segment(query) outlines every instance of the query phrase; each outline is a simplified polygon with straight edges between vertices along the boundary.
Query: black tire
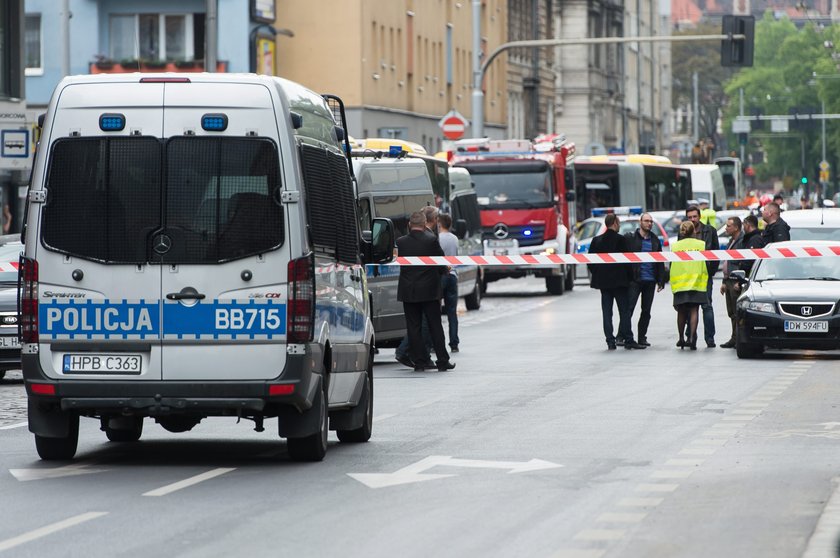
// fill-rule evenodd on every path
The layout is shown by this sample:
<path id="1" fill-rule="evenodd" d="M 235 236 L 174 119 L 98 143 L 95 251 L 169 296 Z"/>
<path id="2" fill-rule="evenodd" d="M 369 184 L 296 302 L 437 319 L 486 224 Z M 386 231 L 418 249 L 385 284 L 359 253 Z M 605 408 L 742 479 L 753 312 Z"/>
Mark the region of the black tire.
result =
<path id="1" fill-rule="evenodd" d="M 565 290 L 565 278 L 563 275 L 559 276 L 552 275 L 545 277 L 546 288 L 549 294 L 558 296 L 564 294 Z"/>
<path id="2" fill-rule="evenodd" d="M 481 288 L 480 292 L 482 295 L 486 294 L 488 287 L 488 280 L 486 279 L 481 279 Z"/>
<path id="3" fill-rule="evenodd" d="M 371 354 L 371 359 L 369 363 L 362 397 L 359 404 L 366 406 L 364 419 L 361 427 L 351 430 L 337 430 L 336 433 L 340 442 L 347 443 L 363 443 L 369 441 L 372 434 L 373 416 L 373 372 L 372 367 L 373 357 Z"/>
<path id="4" fill-rule="evenodd" d="M 69 428 L 68 436 L 63 438 L 52 438 L 35 435 L 35 443 L 38 454 L 42 460 L 69 460 L 73 458 L 77 450 L 79 431 L 79 416 L 72 414 L 68 416 Z"/>
<path id="5" fill-rule="evenodd" d="M 481 303 L 482 285 L 481 279 L 477 277 L 475 286 L 473 291 L 468 295 L 464 298 L 467 311 L 471 311 L 480 309 Z"/>
<path id="6" fill-rule="evenodd" d="M 114 429 L 107 426 L 105 430 L 108 440 L 112 442 L 136 442 L 141 438 L 143 429 L 143 417 L 135 417 L 133 428 L 125 429 Z"/>
<path id="7" fill-rule="evenodd" d="M 759 345 L 741 342 L 736 342 L 736 354 L 739 359 L 745 359 L 754 358 L 758 356 L 763 352 L 763 348 Z"/>
<path id="8" fill-rule="evenodd" d="M 2 380 L 4 378 L 7 371 L 5 370 L 0 370 L 0 380 Z"/>
<path id="9" fill-rule="evenodd" d="M 315 462 L 323 460 L 326 454 L 329 428 L 328 409 L 328 402 L 326 392 L 326 382 L 322 381 L 318 396 L 320 399 L 319 431 L 311 435 L 298 438 L 287 438 L 287 450 L 291 459 L 294 461 L 304 462 Z"/>
<path id="10" fill-rule="evenodd" d="M 566 271 L 565 275 L 566 275 L 565 287 L 566 291 L 573 291 L 574 285 L 576 278 L 576 273 L 574 264 L 566 266 Z"/>

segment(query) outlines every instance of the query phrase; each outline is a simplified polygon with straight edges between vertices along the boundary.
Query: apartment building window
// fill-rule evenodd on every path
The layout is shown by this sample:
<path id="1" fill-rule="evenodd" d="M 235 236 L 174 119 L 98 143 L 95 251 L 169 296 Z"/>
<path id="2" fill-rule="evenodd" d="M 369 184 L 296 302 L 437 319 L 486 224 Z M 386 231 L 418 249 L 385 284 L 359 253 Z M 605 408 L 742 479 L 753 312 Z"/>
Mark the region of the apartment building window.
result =
<path id="1" fill-rule="evenodd" d="M 204 22 L 204 14 L 120 14 L 110 16 L 110 57 L 116 60 L 133 59 L 152 60 L 190 60 L 203 58 Z"/>
<path id="2" fill-rule="evenodd" d="M 34 75 L 42 75 L 43 73 L 41 19 L 41 14 L 25 14 L 24 42 L 25 56 L 25 75 L 29 76 Z"/>

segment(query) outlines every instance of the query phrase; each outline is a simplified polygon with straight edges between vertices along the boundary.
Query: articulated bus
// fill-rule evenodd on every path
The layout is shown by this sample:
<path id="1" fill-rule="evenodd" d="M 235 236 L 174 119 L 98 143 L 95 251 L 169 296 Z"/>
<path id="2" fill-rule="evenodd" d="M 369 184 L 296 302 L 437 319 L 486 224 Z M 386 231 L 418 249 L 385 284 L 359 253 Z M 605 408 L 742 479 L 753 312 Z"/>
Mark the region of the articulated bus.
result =
<path id="1" fill-rule="evenodd" d="M 683 210 L 692 196 L 690 171 L 672 163 L 668 158 L 661 156 L 635 154 L 637 155 L 618 155 L 578 157 L 574 164 L 577 214 L 581 219 L 590 215 L 593 208 L 600 207 L 629 206 L 641 206 L 647 211 Z"/>

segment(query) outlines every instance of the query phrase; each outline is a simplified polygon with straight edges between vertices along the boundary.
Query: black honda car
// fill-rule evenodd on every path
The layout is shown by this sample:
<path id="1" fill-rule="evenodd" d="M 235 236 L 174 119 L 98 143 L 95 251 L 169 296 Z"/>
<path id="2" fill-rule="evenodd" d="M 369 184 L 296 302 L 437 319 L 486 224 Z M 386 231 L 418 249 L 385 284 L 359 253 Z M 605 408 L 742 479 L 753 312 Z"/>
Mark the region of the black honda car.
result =
<path id="1" fill-rule="evenodd" d="M 759 260 L 754 265 L 750 276 L 743 283 L 744 292 L 738 299 L 736 309 L 737 330 L 736 335 L 736 349 L 738 358 L 750 358 L 761 354 L 765 348 L 809 350 L 840 350 L 840 256 L 825 256 Z M 792 241 L 772 244 L 774 248 L 799 248 L 811 246 L 840 245 L 836 242 L 814 241 Z"/>
<path id="2" fill-rule="evenodd" d="M 20 369 L 20 345 L 18 334 L 17 284 L 18 277 L 17 266 L 23 248 L 19 235 L 0 236 L 0 380 L 4 377 L 8 370 Z"/>

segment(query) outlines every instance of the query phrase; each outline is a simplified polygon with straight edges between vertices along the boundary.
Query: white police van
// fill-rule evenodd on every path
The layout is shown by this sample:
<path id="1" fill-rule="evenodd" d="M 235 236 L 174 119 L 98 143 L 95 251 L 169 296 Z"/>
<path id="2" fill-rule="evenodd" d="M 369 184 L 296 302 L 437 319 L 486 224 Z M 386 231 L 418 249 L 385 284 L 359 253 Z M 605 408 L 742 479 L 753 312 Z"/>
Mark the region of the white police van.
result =
<path id="1" fill-rule="evenodd" d="M 339 441 L 364 442 L 371 436 L 373 395 L 372 354 L 374 342 L 363 261 L 385 263 L 392 257 L 393 227 L 387 220 L 373 220 L 371 234 L 359 233 L 346 141 L 343 105 L 337 97 L 318 95 L 292 82 L 269 76 L 218 74 L 127 74 L 67 77 L 57 86 L 42 124 L 42 135 L 28 196 L 20 286 L 22 365 L 28 399 L 29 426 L 42 459 L 70 459 L 76 452 L 80 417 L 97 418 L 110 441 L 131 442 L 140 438 L 145 418 L 152 418 L 169 432 L 186 432 L 208 416 L 249 418 L 261 432 L 265 418 L 276 418 L 292 460 L 321 460 L 326 452 L 328 429 L 337 430 Z"/>

